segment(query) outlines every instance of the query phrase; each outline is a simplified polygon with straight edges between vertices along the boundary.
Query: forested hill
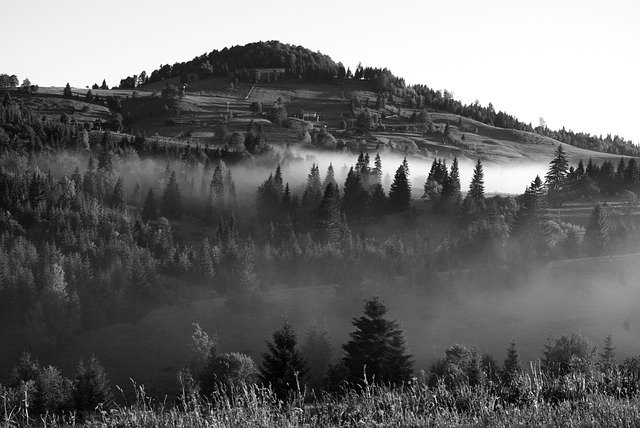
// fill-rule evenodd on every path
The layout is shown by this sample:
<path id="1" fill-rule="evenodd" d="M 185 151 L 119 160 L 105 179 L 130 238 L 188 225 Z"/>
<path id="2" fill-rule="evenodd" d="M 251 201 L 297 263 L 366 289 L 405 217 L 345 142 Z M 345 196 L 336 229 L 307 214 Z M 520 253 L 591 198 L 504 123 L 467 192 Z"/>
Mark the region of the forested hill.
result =
<path id="1" fill-rule="evenodd" d="M 121 81 L 120 88 L 132 88 L 140 84 L 151 83 L 179 76 L 185 81 L 192 79 L 196 76 L 201 79 L 215 76 L 219 77 L 236 76 L 242 80 L 260 80 L 260 74 L 254 74 L 256 69 L 279 69 L 283 76 L 294 76 L 300 80 L 311 81 L 327 81 L 339 76 L 344 77 L 346 73 L 342 64 L 337 64 L 328 56 L 317 52 L 313 52 L 301 46 L 295 46 L 274 41 L 252 43 L 242 46 L 235 46 L 213 51 L 186 62 L 162 65 L 148 75 L 144 71 L 136 76 L 131 76 Z"/>
<path id="2" fill-rule="evenodd" d="M 502 128 L 533 132 L 555 139 L 562 143 L 594 151 L 630 156 L 640 156 L 640 150 L 635 144 L 617 135 L 598 136 L 566 129 L 552 130 L 543 125 L 534 127 L 531 123 L 525 123 L 509 113 L 495 110 L 492 104 L 483 107 L 477 101 L 471 104 L 465 104 L 453 98 L 452 92 L 433 89 L 424 84 L 407 86 L 403 78 L 396 76 L 386 68 L 358 67 L 352 72 L 326 55 L 305 48 L 273 41 L 267 41 L 215 50 L 186 62 L 162 65 L 149 74 L 145 71 L 121 80 L 120 89 L 132 89 L 147 84 L 179 77 L 183 83 L 215 77 L 228 77 L 230 81 L 266 84 L 278 81 L 300 84 L 315 82 L 337 82 L 351 79 L 371 82 L 372 89 L 379 94 L 379 107 L 388 104 L 404 108 L 452 113 Z"/>

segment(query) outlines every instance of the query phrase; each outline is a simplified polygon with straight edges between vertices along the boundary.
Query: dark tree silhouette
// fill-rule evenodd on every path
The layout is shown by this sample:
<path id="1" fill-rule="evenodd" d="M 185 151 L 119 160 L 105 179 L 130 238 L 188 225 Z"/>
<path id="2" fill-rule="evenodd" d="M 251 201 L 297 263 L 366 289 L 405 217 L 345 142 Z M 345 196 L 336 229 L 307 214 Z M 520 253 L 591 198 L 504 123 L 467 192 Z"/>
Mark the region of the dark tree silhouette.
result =
<path id="1" fill-rule="evenodd" d="M 263 363 L 260 369 L 260 377 L 262 382 L 266 385 L 270 385 L 273 390 L 279 398 L 285 399 L 291 391 L 297 390 L 299 386 L 302 389 L 306 372 L 305 363 L 297 347 L 297 339 L 292 327 L 287 321 L 284 325 L 273 333 L 273 342 L 267 342 L 268 351 L 262 355 Z"/>
<path id="2" fill-rule="evenodd" d="M 354 319 L 352 323 L 356 327 L 356 331 L 350 333 L 351 340 L 342 347 L 346 354 L 343 361 L 349 373 L 350 381 L 354 383 L 361 383 L 366 375 L 369 382 L 396 384 L 410 380 L 413 370 L 411 356 L 407 354 L 404 334 L 397 321 L 388 320 L 384 318 L 388 308 L 377 298 L 373 298 L 364 304 L 364 316 Z"/>

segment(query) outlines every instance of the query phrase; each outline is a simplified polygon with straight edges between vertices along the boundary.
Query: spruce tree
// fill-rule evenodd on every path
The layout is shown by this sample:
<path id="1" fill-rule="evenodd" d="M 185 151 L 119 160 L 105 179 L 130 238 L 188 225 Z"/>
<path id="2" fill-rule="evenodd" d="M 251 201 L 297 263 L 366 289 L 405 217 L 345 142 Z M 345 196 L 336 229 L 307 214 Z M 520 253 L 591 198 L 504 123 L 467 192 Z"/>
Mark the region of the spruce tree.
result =
<path id="1" fill-rule="evenodd" d="M 180 220 L 182 217 L 182 200 L 180 191 L 175 172 L 173 170 L 164 191 L 162 201 L 162 215 L 168 219 L 173 220 Z"/>
<path id="2" fill-rule="evenodd" d="M 606 249 L 608 238 L 608 231 L 609 227 L 607 218 L 600 204 L 596 204 L 590 216 L 590 218 L 585 231 L 584 242 L 588 253 L 593 256 L 602 255 Z"/>
<path id="3" fill-rule="evenodd" d="M 371 198 L 370 202 L 371 212 L 374 217 L 382 217 L 385 213 L 387 202 L 386 196 L 383 187 L 379 182 L 374 188 Z"/>
<path id="4" fill-rule="evenodd" d="M 337 186 L 329 184 L 326 188 L 320 204 L 317 209 L 315 229 L 315 236 L 318 241 L 325 243 L 335 243 L 340 241 L 348 231 L 348 227 L 346 223 L 340 207 L 340 200 Z"/>
<path id="5" fill-rule="evenodd" d="M 145 199 L 141 213 L 142 219 L 147 222 L 157 220 L 158 216 L 158 210 L 154 195 L 153 189 L 150 188 Z"/>
<path id="6" fill-rule="evenodd" d="M 85 364 L 82 359 L 78 364 L 76 371 L 74 382 L 74 396 L 76 410 L 93 412 L 100 405 L 108 406 L 112 400 L 112 394 L 109 382 L 104 368 L 95 356 L 90 358 L 88 364 Z"/>
<path id="7" fill-rule="evenodd" d="M 125 206 L 124 183 L 121 177 L 119 177 L 114 186 L 110 196 L 110 205 L 114 208 L 120 210 L 124 210 Z"/>
<path id="8" fill-rule="evenodd" d="M 512 341 L 507 351 L 507 355 L 504 361 L 503 366 L 502 372 L 503 376 L 503 380 L 507 385 L 511 384 L 519 377 L 522 372 L 522 366 L 521 362 L 517 348 L 516 342 Z"/>
<path id="9" fill-rule="evenodd" d="M 460 181 L 459 168 L 457 157 L 454 157 L 452 165 L 450 172 L 450 178 L 452 187 L 455 193 L 459 195 L 461 190 L 461 185 Z"/>
<path id="10" fill-rule="evenodd" d="M 470 184 L 469 191 L 467 196 L 474 206 L 484 206 L 484 176 L 483 167 L 479 158 L 474 169 L 472 180 Z"/>
<path id="11" fill-rule="evenodd" d="M 330 163 L 329 167 L 328 167 L 326 175 L 322 185 L 326 190 L 327 185 L 330 184 L 337 185 L 337 181 L 336 181 L 334 169 L 331 163 Z"/>
<path id="12" fill-rule="evenodd" d="M 71 98 L 73 97 L 72 90 L 69 83 L 67 83 L 63 91 L 63 94 L 64 98 Z"/>
<path id="13" fill-rule="evenodd" d="M 342 209 L 350 220 L 357 218 L 361 218 L 365 215 L 364 210 L 368 199 L 368 195 L 362 184 L 361 176 L 351 168 L 348 173 L 344 187 L 344 193 L 342 201 Z"/>
<path id="14" fill-rule="evenodd" d="M 309 386 L 318 390 L 321 388 L 323 380 L 332 361 L 333 351 L 333 347 L 330 341 L 329 335 L 326 328 L 320 328 L 316 325 L 313 325 L 306 335 L 302 348 L 302 353 L 305 363 L 308 368 L 308 375 L 307 375 Z"/>
<path id="15" fill-rule="evenodd" d="M 411 356 L 407 354 L 404 334 L 398 322 L 385 319 L 387 308 L 377 297 L 366 302 L 364 306 L 364 316 L 354 319 L 352 323 L 356 327 L 356 331 L 350 333 L 351 340 L 342 347 L 346 353 L 343 362 L 349 373 L 349 380 L 354 383 L 361 383 L 366 375 L 368 382 L 397 384 L 410 380 L 413 372 Z"/>
<path id="16" fill-rule="evenodd" d="M 616 348 L 613 344 L 612 334 L 610 332 L 604 340 L 604 344 L 602 350 L 600 354 L 600 366 L 601 370 L 605 371 L 609 371 L 616 367 L 616 363 L 615 350 Z"/>
<path id="17" fill-rule="evenodd" d="M 411 186 L 408 179 L 407 173 L 407 169 L 403 163 L 397 170 L 394 177 L 394 180 L 389 191 L 388 200 L 389 211 L 394 213 L 401 212 L 405 212 L 409 210 L 411 202 Z"/>
<path id="18" fill-rule="evenodd" d="M 266 385 L 270 386 L 277 396 L 281 399 L 286 399 L 290 392 L 298 389 L 298 385 L 302 389 L 307 369 L 297 346 L 297 339 L 292 327 L 287 321 L 284 325 L 273 333 L 273 342 L 267 342 L 268 352 L 262 354 L 263 362 L 260 368 L 260 377 L 262 382 Z"/>
<path id="19" fill-rule="evenodd" d="M 563 192 L 565 188 L 568 170 L 568 161 L 562 145 L 559 145 L 556 150 L 554 159 L 550 163 L 549 171 L 545 177 L 546 181 L 545 184 L 547 188 L 547 196 L 549 203 L 555 206 L 561 205 Z"/>

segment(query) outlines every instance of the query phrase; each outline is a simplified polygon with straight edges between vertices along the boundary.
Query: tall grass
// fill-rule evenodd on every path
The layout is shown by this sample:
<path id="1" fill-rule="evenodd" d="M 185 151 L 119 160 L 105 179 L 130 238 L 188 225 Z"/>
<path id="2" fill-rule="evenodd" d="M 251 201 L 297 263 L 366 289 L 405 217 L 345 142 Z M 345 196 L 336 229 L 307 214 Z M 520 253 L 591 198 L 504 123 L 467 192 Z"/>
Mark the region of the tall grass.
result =
<path id="1" fill-rule="evenodd" d="M 575 374 L 552 378 L 542 373 L 537 366 L 532 365 L 531 370 L 507 385 L 487 382 L 475 388 L 463 382 L 451 384 L 440 378 L 435 387 L 429 387 L 424 375 L 400 387 L 381 386 L 365 383 L 362 387 L 345 389 L 338 395 L 310 396 L 303 388 L 293 392 L 288 401 L 279 400 L 270 389 L 254 385 L 218 386 L 210 397 L 204 399 L 197 393 L 185 389 L 177 402 L 170 405 L 148 397 L 143 386 L 134 385 L 136 396 L 132 403 L 98 409 L 90 414 L 49 415 L 29 416 L 29 397 L 9 396 L 8 390 L 1 390 L 2 414 L 0 427 L 38 426 L 137 427 L 252 427 L 399 426 L 568 426 L 640 426 L 640 403 L 632 377 L 619 371 L 607 373 Z"/>

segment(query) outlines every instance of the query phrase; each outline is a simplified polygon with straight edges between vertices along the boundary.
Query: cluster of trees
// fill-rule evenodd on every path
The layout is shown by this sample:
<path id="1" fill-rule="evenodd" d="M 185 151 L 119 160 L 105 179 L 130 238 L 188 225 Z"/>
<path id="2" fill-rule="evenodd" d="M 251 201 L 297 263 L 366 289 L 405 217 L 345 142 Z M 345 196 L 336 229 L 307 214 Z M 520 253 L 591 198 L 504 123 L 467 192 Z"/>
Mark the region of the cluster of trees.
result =
<path id="1" fill-rule="evenodd" d="M 290 78 L 307 81 L 328 81 L 346 75 L 343 64 L 337 64 L 326 55 L 311 51 L 300 46 L 295 46 L 274 41 L 252 43 L 242 46 L 235 46 L 221 50 L 215 50 L 186 62 L 162 65 L 147 77 L 145 72 L 145 83 L 151 83 L 175 77 L 184 77 L 186 81 L 189 75 L 197 75 L 200 79 L 215 76 L 227 77 L 231 75 L 245 81 L 259 81 L 262 77 L 256 74 L 256 69 L 283 69 L 284 73 L 280 77 L 278 72 L 274 78 L 273 73 L 268 73 L 269 79 Z M 122 80 L 120 84 L 129 87 L 133 84 L 141 84 L 139 76 L 133 76 Z"/>
<path id="2" fill-rule="evenodd" d="M 363 386 L 367 383 L 398 385 L 409 382 L 413 374 L 413 359 L 408 353 L 404 334 L 398 322 L 386 318 L 388 308 L 378 297 L 365 302 L 363 316 L 353 319 L 354 330 L 350 335 L 350 340 L 342 346 L 343 354 L 341 358 L 334 358 L 334 349 L 327 329 L 312 325 L 301 345 L 292 325 L 287 322 L 273 333 L 272 341 L 267 342 L 267 351 L 262 354 L 262 362 L 257 366 L 249 356 L 237 353 L 221 353 L 216 338 L 211 338 L 197 326 L 193 336 L 195 357 L 180 376 L 183 382 L 191 387 L 191 392 L 210 396 L 216 386 L 235 387 L 249 383 L 259 383 L 271 388 L 278 398 L 285 400 L 294 392 L 309 388 L 320 396 L 321 392 L 338 392 L 346 386 Z"/>
<path id="3" fill-rule="evenodd" d="M 4 398 L 8 409 L 13 411 L 18 408 L 23 407 L 27 409 L 27 416 L 36 419 L 40 416 L 47 414 L 61 415 L 76 412 L 81 419 L 83 414 L 91 414 L 100 406 L 109 407 L 113 402 L 113 395 L 106 372 L 98 360 L 94 356 L 86 362 L 80 360 L 77 365 L 72 379 L 66 378 L 55 366 L 43 366 L 28 353 L 23 353 L 18 363 L 13 369 L 6 387 L 0 386 L 0 392 Z"/>
<path id="4" fill-rule="evenodd" d="M 336 179 L 333 165 L 329 165 L 323 180 L 317 165 L 312 165 L 301 199 L 292 191 L 288 183 L 283 183 L 282 174 L 280 167 L 264 181 L 258 189 L 257 202 L 258 211 L 262 222 L 275 228 L 285 227 L 299 233 L 312 232 L 317 239 L 324 242 L 338 242 L 348 235 L 348 222 L 359 221 L 366 218 L 379 217 L 389 213 L 407 212 L 411 204 L 411 185 L 409 179 L 409 168 L 406 158 L 398 168 L 387 196 L 382 185 L 382 160 L 377 154 L 372 168 L 369 155 L 361 152 L 355 165 L 349 169 L 341 192 Z"/>
<path id="5" fill-rule="evenodd" d="M 259 366 L 249 356 L 237 353 L 221 353 L 216 338 L 211 338 L 197 326 L 193 336 L 196 357 L 179 376 L 184 391 L 188 394 L 210 396 L 217 388 L 227 389 L 253 383 L 269 386 L 277 397 L 283 400 L 302 395 L 302 391 L 308 388 L 319 398 L 321 392 L 339 394 L 354 389 L 359 391 L 373 384 L 402 387 L 414 381 L 423 382 L 433 389 L 443 388 L 456 395 L 473 388 L 484 389 L 511 404 L 525 404 L 533 399 L 527 386 L 531 376 L 540 375 L 524 367 L 515 340 L 508 346 L 505 359 L 499 364 L 491 354 L 482 354 L 476 349 L 456 344 L 445 350 L 444 357 L 436 360 L 427 371 L 415 379 L 412 356 L 408 354 L 404 333 L 398 322 L 387 318 L 387 307 L 379 298 L 375 297 L 364 303 L 364 314 L 352 321 L 354 328 L 347 343 L 343 344 L 341 356 L 335 357 L 331 338 L 327 330 L 312 326 L 300 346 L 292 325 L 286 322 L 274 332 Z M 568 399 L 576 390 L 561 386 L 577 375 L 591 386 L 609 393 L 635 394 L 639 391 L 638 378 L 638 358 L 627 358 L 622 364 L 618 364 L 611 334 L 606 337 L 600 350 L 581 334 L 571 333 L 550 338 L 544 349 L 539 369 L 546 378 L 542 392 L 545 399 L 555 402 Z"/>

